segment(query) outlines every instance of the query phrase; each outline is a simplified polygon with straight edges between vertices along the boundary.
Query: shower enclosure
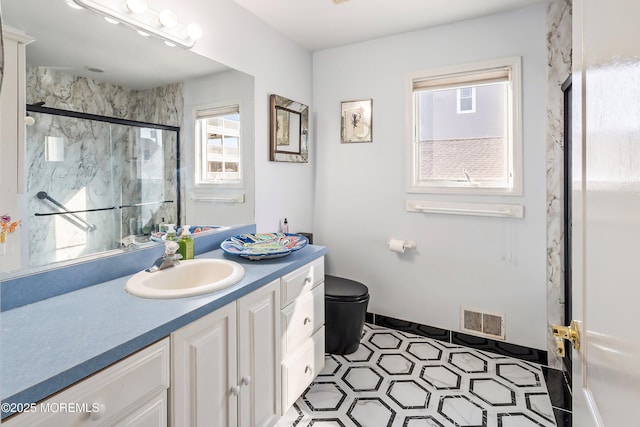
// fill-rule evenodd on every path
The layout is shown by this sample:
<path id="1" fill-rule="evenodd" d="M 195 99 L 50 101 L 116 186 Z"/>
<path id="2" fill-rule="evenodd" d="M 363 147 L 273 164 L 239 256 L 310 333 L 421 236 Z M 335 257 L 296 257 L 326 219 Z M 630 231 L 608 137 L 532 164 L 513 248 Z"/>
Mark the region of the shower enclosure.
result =
<path id="1" fill-rule="evenodd" d="M 27 105 L 28 115 L 33 118 L 33 124 L 27 127 L 25 154 L 26 178 L 25 219 L 22 225 L 28 227 L 26 247 L 30 267 L 41 266 L 148 241 L 150 232 L 161 222 L 176 223 L 180 219 L 179 180 L 179 127 L 133 121 L 50 108 L 37 104 Z"/>

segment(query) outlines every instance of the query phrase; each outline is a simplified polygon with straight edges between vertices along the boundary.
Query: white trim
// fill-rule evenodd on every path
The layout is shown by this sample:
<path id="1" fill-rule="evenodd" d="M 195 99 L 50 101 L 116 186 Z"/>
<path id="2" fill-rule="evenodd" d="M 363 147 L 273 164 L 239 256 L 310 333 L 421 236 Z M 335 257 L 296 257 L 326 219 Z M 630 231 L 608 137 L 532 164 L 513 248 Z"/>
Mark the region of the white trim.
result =
<path id="1" fill-rule="evenodd" d="M 244 192 L 236 193 L 238 192 L 223 192 L 209 191 L 208 190 L 201 188 L 191 190 L 190 199 L 193 201 L 209 202 L 228 203 L 245 203 L 246 199 Z"/>
<path id="2" fill-rule="evenodd" d="M 406 170 L 405 188 L 407 193 L 464 194 L 521 196 L 523 192 L 522 125 L 522 58 L 517 56 L 466 64 L 436 68 L 408 73 L 406 80 L 406 134 L 409 140 L 406 146 Z M 413 125 L 416 120 L 414 104 L 414 81 L 452 74 L 460 74 L 493 69 L 502 67 L 510 67 L 510 85 L 512 105 L 507 110 L 512 128 L 508 130 L 512 142 L 508 148 L 513 151 L 507 153 L 507 170 L 512 173 L 510 186 L 506 187 L 483 186 L 479 183 L 470 183 L 458 182 L 444 185 L 421 183 L 416 183 L 416 175 L 418 168 L 418 157 L 414 154 L 417 147 L 417 139 L 416 130 Z"/>
<path id="3" fill-rule="evenodd" d="M 445 214 L 475 216 L 497 217 L 506 218 L 516 218 L 520 219 L 524 217 L 524 206 L 519 204 L 472 203 L 468 203 L 444 201 L 412 200 L 406 200 L 405 207 L 407 212 L 438 214 Z"/>

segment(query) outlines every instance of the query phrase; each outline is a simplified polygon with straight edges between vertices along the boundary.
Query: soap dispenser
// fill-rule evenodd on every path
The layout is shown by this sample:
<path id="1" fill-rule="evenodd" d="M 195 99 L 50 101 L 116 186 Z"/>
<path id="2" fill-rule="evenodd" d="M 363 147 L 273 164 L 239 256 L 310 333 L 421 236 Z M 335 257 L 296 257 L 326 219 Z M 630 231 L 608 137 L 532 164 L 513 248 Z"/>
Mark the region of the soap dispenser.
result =
<path id="1" fill-rule="evenodd" d="M 190 226 L 188 225 L 183 226 L 180 240 L 178 241 L 179 247 L 179 252 L 182 256 L 182 260 L 190 260 L 194 258 L 194 241 L 191 236 L 190 231 Z"/>
<path id="2" fill-rule="evenodd" d="M 167 224 L 166 240 L 168 240 L 177 241 L 178 239 L 175 228 L 174 229 L 175 225 L 173 224 Z"/>

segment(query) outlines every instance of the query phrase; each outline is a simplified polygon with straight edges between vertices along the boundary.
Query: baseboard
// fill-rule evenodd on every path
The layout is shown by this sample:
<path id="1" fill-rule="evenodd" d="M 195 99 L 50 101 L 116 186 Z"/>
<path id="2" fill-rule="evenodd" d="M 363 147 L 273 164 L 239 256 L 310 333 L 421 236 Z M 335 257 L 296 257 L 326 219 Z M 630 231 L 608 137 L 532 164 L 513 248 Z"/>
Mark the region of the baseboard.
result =
<path id="1" fill-rule="evenodd" d="M 454 344 L 461 345 L 472 348 L 544 365 L 548 365 L 548 355 L 546 351 L 492 339 L 484 337 L 476 336 L 417 323 L 368 312 L 367 311 L 365 321 L 368 323 L 422 336 Z"/>

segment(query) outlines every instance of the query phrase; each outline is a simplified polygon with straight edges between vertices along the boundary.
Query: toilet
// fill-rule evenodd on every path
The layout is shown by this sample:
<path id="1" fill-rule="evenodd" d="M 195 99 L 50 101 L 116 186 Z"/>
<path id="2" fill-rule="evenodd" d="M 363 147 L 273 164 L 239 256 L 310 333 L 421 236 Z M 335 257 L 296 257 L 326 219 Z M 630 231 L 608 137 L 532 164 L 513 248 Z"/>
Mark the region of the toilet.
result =
<path id="1" fill-rule="evenodd" d="M 368 288 L 362 283 L 349 279 L 329 275 L 325 275 L 325 353 L 343 355 L 354 353 L 358 348 L 364 325 L 369 297 Z"/>

